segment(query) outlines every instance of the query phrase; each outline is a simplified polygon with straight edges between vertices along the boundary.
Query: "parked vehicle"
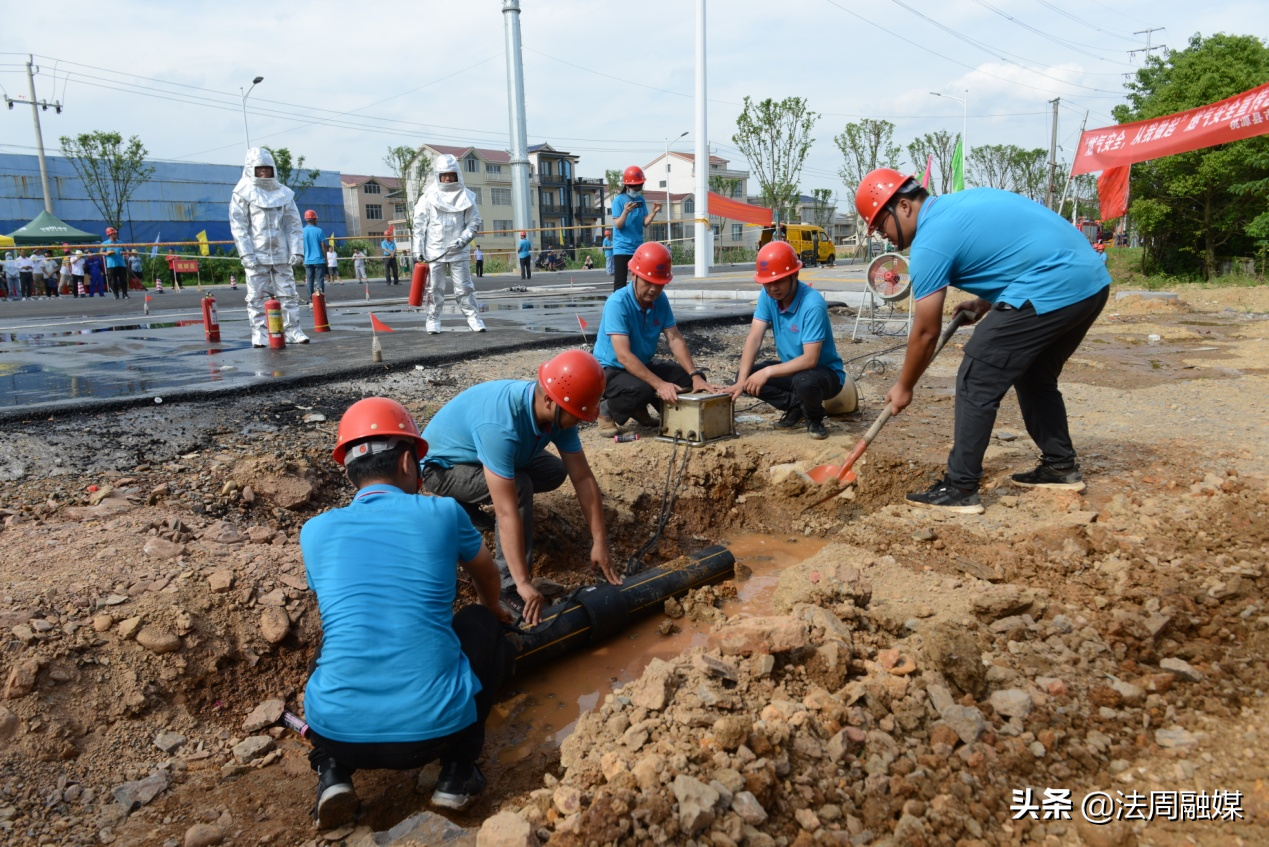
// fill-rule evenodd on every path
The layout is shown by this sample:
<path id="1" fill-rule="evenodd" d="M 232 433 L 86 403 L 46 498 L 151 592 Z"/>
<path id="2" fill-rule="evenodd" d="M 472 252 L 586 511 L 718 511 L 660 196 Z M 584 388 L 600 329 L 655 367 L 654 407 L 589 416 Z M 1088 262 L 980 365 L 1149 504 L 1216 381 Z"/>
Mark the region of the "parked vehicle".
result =
<path id="1" fill-rule="evenodd" d="M 820 264 L 835 265 L 836 250 L 831 238 L 824 229 L 816 225 L 802 224 L 781 224 L 780 228 L 780 240 L 785 240 L 795 249 L 805 266 L 811 267 Z M 759 240 L 759 248 L 770 242 L 775 236 L 775 227 L 764 227 Z"/>

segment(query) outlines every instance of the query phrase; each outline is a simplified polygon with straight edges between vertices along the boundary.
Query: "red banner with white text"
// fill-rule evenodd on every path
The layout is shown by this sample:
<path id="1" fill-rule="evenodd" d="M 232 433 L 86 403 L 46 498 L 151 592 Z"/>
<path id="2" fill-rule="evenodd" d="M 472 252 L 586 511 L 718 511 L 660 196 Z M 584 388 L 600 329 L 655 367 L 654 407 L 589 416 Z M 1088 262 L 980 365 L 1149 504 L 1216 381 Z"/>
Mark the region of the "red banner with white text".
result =
<path id="1" fill-rule="evenodd" d="M 1153 119 L 1086 131 L 1082 135 L 1071 175 L 1077 175 L 1131 164 L 1257 136 L 1269 133 L 1269 82 L 1245 92 L 1209 105 Z"/>

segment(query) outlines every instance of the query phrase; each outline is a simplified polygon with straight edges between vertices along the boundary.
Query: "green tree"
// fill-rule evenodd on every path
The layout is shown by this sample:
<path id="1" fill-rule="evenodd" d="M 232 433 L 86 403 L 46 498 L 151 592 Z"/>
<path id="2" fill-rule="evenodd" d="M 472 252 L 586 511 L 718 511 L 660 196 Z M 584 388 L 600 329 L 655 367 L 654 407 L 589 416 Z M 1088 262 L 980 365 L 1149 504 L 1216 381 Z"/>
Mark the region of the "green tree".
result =
<path id="1" fill-rule="evenodd" d="M 823 188 L 817 188 L 812 190 L 811 218 L 810 222 L 823 228 L 826 232 L 830 232 L 832 221 L 836 213 L 836 206 L 831 189 Z"/>
<path id="2" fill-rule="evenodd" d="M 948 193 L 952 188 L 952 159 L 960 135 L 941 130 L 933 133 L 927 133 L 911 142 L 907 148 L 913 164 L 918 170 L 923 169 L 928 160 L 933 157 L 932 173 L 928 183 L 929 192 L 934 195 Z M 938 179 L 933 178 L 936 172 Z"/>
<path id="3" fill-rule="evenodd" d="M 1011 145 L 1011 163 L 1012 181 L 1011 190 L 1038 202 L 1043 202 L 1049 181 L 1048 152 L 1040 147 L 1029 150 L 1017 147 Z M 1062 174 L 1069 173 L 1069 167 L 1063 167 L 1060 162 L 1056 175 L 1058 180 L 1057 193 L 1060 196 L 1063 187 Z"/>
<path id="4" fill-rule="evenodd" d="M 1013 183 L 1012 170 L 1015 158 L 1013 151 L 1017 149 L 1011 145 L 979 145 L 971 150 L 967 164 L 967 182 L 971 181 L 978 186 L 989 187 L 1005 190 L 1011 190 Z"/>
<path id="5" fill-rule="evenodd" d="M 1219 257 L 1253 253 L 1265 225 L 1261 223 L 1269 212 L 1269 137 L 1262 136 L 1132 165 L 1130 214 L 1144 237 L 1143 270 L 1209 278 L 1216 273 Z M 1196 33 L 1185 49 L 1151 57 L 1128 84 L 1128 104 L 1115 107 L 1112 114 L 1121 123 L 1152 119 L 1216 102 L 1262 84 L 1269 76 L 1269 46 L 1258 37 L 1220 34 L 1205 39 Z"/>
<path id="6" fill-rule="evenodd" d="M 399 183 L 399 190 L 405 203 L 406 211 L 407 228 L 411 227 L 413 212 L 417 199 L 431 171 L 431 160 L 418 149 L 407 145 L 389 146 L 383 160 Z"/>
<path id="7" fill-rule="evenodd" d="M 314 170 L 304 171 L 305 156 L 293 157 L 292 153 L 287 147 L 275 149 L 267 146 L 263 148 L 268 151 L 274 159 L 276 177 L 282 184 L 292 189 L 297 198 L 306 190 L 314 185 L 320 174 L 320 170 Z"/>
<path id="8" fill-rule="evenodd" d="M 850 196 L 854 197 L 857 188 L 869 172 L 880 167 L 898 168 L 903 150 L 899 145 L 893 143 L 895 124 L 884 120 L 864 119 L 858 123 L 849 123 L 845 125 L 843 132 L 835 137 L 834 141 L 843 156 L 844 162 L 839 174 Z"/>
<path id="9" fill-rule="evenodd" d="M 798 185 L 800 174 L 813 139 L 809 134 L 820 115 L 808 109 L 806 101 L 797 97 L 789 97 L 777 102 L 769 98 L 756 104 L 746 95 L 741 115 L 737 119 L 737 131 L 731 138 L 745 156 L 759 184 L 761 202 L 774 210 L 782 220 L 787 220 L 799 194 Z"/>
<path id="10" fill-rule="evenodd" d="M 120 133 L 96 131 L 72 137 L 62 135 L 60 142 L 64 156 L 69 160 L 85 187 L 86 193 L 106 224 L 122 229 L 125 206 L 138 187 L 152 176 L 154 168 L 144 163 L 148 152 L 138 137 L 134 135 L 125 143 Z"/>
<path id="11" fill-rule="evenodd" d="M 619 193 L 623 190 L 623 175 L 622 171 L 614 169 L 606 169 L 605 174 L 605 178 L 607 185 L 609 195 L 615 195 Z"/>

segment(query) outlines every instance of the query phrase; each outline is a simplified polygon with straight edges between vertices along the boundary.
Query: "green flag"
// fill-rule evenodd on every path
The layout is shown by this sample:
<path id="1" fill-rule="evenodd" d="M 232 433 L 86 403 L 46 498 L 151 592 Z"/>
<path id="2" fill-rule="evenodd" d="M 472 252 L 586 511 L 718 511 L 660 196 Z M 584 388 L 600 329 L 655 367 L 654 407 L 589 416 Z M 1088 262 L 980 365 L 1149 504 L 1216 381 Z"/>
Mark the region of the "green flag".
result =
<path id="1" fill-rule="evenodd" d="M 963 136 L 958 141 L 953 157 L 952 164 L 953 177 L 952 186 L 952 191 L 960 191 L 965 189 L 964 171 Z"/>

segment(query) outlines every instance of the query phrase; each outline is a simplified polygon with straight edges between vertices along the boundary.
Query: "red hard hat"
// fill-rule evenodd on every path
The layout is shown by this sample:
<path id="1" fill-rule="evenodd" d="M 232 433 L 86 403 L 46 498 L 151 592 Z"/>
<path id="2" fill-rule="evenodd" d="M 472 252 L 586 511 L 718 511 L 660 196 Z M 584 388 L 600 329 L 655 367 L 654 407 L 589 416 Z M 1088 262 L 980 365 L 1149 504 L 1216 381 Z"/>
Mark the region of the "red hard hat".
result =
<path id="1" fill-rule="evenodd" d="M 372 397 L 358 401 L 348 408 L 338 423 L 337 442 L 332 455 L 335 462 L 344 465 L 349 444 L 364 439 L 404 438 L 415 443 L 420 457 L 428 451 L 428 444 L 421 436 L 413 418 L 401 404 L 388 398 Z M 368 456 L 373 450 L 365 445 L 355 445 L 353 452 Z"/>
<path id="2" fill-rule="evenodd" d="M 117 229 L 113 227 L 106 227 L 106 234 L 109 236 L 117 235 L 118 233 Z"/>
<path id="3" fill-rule="evenodd" d="M 609 235 L 611 234 L 611 230 L 609 229 L 605 229 L 604 231 L 604 235 Z"/>
<path id="4" fill-rule="evenodd" d="M 310 209 L 304 212 L 304 217 L 307 221 L 308 219 L 316 220 L 318 216 L 314 210 Z"/>
<path id="5" fill-rule="evenodd" d="M 865 220 L 870 229 L 879 213 L 910 177 L 890 168 L 879 168 L 868 173 L 858 187 L 856 194 L 856 207 L 858 212 Z"/>
<path id="6" fill-rule="evenodd" d="M 520 237 L 523 238 L 527 237 L 527 233 L 523 231 L 522 230 L 519 234 Z"/>
<path id="7" fill-rule="evenodd" d="M 646 183 L 646 178 L 644 173 L 640 167 L 632 165 L 626 168 L 623 173 L 623 185 L 640 185 Z"/>
<path id="8" fill-rule="evenodd" d="M 568 350 L 541 364 L 538 373 L 538 380 L 549 397 L 564 410 L 581 420 L 592 422 L 599 416 L 599 402 L 605 388 L 606 380 L 602 366 L 594 356 L 582 350 Z"/>
<path id="9" fill-rule="evenodd" d="M 672 278 L 672 268 L 671 255 L 668 249 L 659 242 L 646 242 L 638 247 L 628 263 L 629 272 L 655 285 L 664 285 L 670 282 Z"/>
<path id="10" fill-rule="evenodd" d="M 771 241 L 760 249 L 756 257 L 754 280 L 760 284 L 772 283 L 798 272 L 802 267 L 802 263 L 793 247 L 786 241 Z"/>

